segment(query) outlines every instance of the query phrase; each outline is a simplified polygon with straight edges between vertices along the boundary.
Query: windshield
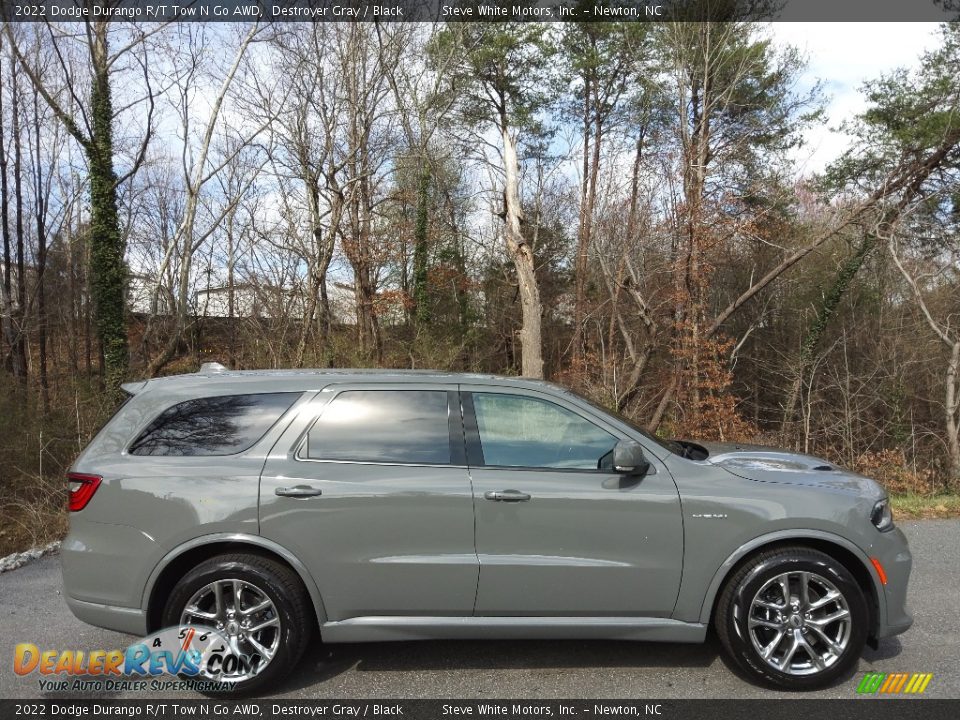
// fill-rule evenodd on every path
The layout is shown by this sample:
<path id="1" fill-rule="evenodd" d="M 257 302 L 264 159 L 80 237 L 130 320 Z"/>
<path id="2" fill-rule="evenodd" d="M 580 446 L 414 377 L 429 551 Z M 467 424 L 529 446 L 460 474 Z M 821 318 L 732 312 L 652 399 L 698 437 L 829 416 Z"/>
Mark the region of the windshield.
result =
<path id="1" fill-rule="evenodd" d="M 621 422 L 637 432 L 647 439 L 672 453 L 683 456 L 685 455 L 683 447 L 677 442 L 659 438 L 652 434 L 632 420 L 626 417 L 618 412 L 603 406 L 587 398 L 582 395 L 567 388 L 562 388 L 563 391 L 577 398 L 591 407 L 603 413 L 614 417 Z"/>

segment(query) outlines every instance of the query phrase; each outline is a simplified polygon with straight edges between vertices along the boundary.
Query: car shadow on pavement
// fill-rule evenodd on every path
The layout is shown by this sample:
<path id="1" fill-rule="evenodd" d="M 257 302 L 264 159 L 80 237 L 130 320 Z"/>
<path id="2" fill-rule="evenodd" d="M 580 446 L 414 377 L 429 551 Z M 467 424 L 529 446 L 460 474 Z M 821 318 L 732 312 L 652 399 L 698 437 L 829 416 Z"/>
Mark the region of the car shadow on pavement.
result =
<path id="1" fill-rule="evenodd" d="M 437 641 L 318 645 L 307 651 L 297 670 L 282 686 L 277 687 L 277 693 L 284 694 L 317 686 L 348 672 L 397 672 L 556 669 L 579 668 L 589 669 L 610 668 L 708 668 L 719 659 L 730 672 L 747 684 L 756 684 L 726 657 L 715 635 L 711 633 L 704 644 L 680 644 L 590 640 L 512 641 L 501 640 Z M 898 637 L 881 640 L 878 649 L 864 648 L 863 659 L 867 664 L 898 656 L 903 648 Z M 836 687 L 846 683 L 861 670 L 856 666 L 829 687 Z"/>
<path id="2" fill-rule="evenodd" d="M 901 641 L 899 637 L 893 637 L 881 640 L 877 649 L 873 649 L 868 646 L 865 648 L 862 656 L 864 660 L 871 663 L 877 661 L 892 658 L 897 656 L 902 652 L 903 648 Z"/>
<path id="3" fill-rule="evenodd" d="M 510 640 L 430 641 L 323 645 L 308 650 L 297 671 L 276 691 L 286 693 L 311 687 L 332 679 L 346 672 L 403 672 L 465 670 L 508 670 L 584 668 L 661 668 L 682 667 L 705 668 L 713 664 L 720 653 L 720 644 L 711 638 L 705 644 L 680 644 L 590 640 Z"/>
<path id="4" fill-rule="evenodd" d="M 881 640 L 876 650 L 866 646 L 863 651 L 861 658 L 861 662 L 865 661 L 869 663 L 894 657 L 900 654 L 902 646 L 898 637 Z M 749 676 L 724 653 L 720 652 L 719 657 L 724 666 L 733 674 L 745 682 L 757 686 L 757 681 Z M 832 683 L 821 689 L 825 690 L 846 684 L 861 671 L 858 663 Z M 782 692 L 796 692 L 801 694 L 808 691 L 782 688 Z M 714 637 L 713 642 L 718 642 Z"/>

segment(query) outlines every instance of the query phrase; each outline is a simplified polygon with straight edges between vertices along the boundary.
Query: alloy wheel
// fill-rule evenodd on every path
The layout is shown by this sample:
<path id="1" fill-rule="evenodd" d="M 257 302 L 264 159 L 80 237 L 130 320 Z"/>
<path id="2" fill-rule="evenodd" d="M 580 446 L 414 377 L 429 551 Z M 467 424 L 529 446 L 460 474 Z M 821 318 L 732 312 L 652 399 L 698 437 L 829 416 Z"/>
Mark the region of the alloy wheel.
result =
<path id="1" fill-rule="evenodd" d="M 249 582 L 238 579 L 222 579 L 210 583 L 200 588 L 185 605 L 181 615 L 181 625 L 198 625 L 215 629 L 228 642 L 230 654 L 238 661 L 223 663 L 215 679 L 232 683 L 248 680 L 262 672 L 276 654 L 280 644 L 281 626 L 277 608 L 264 591 Z"/>
<path id="2" fill-rule="evenodd" d="M 851 612 L 846 599 L 833 583 L 817 573 L 805 571 L 781 573 L 766 582 L 755 595 L 751 604 L 747 621 L 748 632 L 754 649 L 766 663 L 779 672 L 797 676 L 816 674 L 834 665 L 846 649 L 850 641 L 852 629 Z"/>

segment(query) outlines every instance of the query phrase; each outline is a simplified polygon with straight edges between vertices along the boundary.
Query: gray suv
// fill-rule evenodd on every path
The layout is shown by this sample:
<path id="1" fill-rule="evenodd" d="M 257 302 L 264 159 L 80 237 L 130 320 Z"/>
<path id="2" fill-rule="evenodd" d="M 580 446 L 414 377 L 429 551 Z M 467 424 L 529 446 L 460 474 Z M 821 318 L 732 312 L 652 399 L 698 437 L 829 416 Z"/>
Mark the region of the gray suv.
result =
<path id="1" fill-rule="evenodd" d="M 139 635 L 187 625 L 214 632 L 234 658 L 206 665 L 202 672 L 242 692 L 263 688 L 288 674 L 314 637 L 328 643 L 449 638 L 594 638 L 701 643 L 712 626 L 734 663 L 761 683 L 804 690 L 834 682 L 854 668 L 865 644 L 906 631 L 913 620 L 904 607 L 912 559 L 904 535 L 894 525 L 885 491 L 875 482 L 813 457 L 764 447 L 664 441 L 562 387 L 539 381 L 484 375 L 379 370 L 269 371 L 232 372 L 210 363 L 198 373 L 124 385 L 131 397 L 76 461 L 71 473 L 71 530 L 62 547 L 67 602 L 78 619 L 110 629 Z"/>

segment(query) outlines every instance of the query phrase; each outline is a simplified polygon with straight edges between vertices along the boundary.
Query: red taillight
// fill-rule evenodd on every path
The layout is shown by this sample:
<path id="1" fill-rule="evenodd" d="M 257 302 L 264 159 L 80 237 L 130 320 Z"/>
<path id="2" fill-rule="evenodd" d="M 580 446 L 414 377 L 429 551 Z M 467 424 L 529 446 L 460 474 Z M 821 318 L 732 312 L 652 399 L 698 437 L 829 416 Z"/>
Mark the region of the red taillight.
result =
<path id="1" fill-rule="evenodd" d="M 69 485 L 69 510 L 73 512 L 82 510 L 90 501 L 98 488 L 102 480 L 101 476 L 76 473 L 68 473 L 67 477 Z"/>

